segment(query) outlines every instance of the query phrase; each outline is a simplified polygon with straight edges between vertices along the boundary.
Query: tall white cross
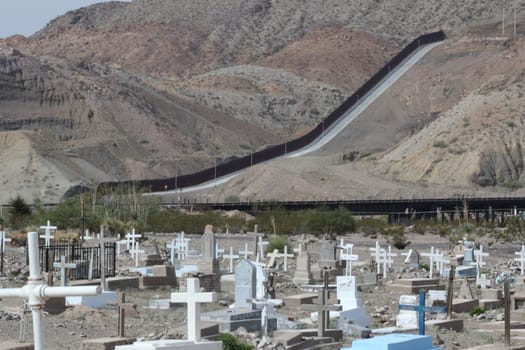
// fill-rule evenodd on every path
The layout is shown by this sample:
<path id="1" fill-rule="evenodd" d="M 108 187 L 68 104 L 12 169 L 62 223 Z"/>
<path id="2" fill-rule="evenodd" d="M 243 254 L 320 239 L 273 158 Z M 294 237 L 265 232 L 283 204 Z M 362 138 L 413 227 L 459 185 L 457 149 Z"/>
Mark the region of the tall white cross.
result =
<path id="1" fill-rule="evenodd" d="M 437 251 L 437 253 L 435 257 L 435 261 L 437 265 L 437 268 L 441 277 L 442 275 L 443 277 L 444 273 L 445 264 L 450 264 L 450 259 L 445 258 L 443 252 Z"/>
<path id="2" fill-rule="evenodd" d="M 214 292 L 200 292 L 200 284 L 198 278 L 187 278 L 187 292 L 171 293 L 170 303 L 186 303 L 188 308 L 187 317 L 187 326 L 188 340 L 195 342 L 200 341 L 200 303 L 208 302 L 208 303 L 217 301 L 217 294 Z"/>
<path id="3" fill-rule="evenodd" d="M 34 232 L 29 232 L 27 241 L 28 247 L 29 269 L 29 275 L 27 284 L 21 288 L 0 288 L 0 298 L 14 297 L 24 299 L 31 310 L 32 314 L 33 322 L 34 350 L 45 350 L 45 345 L 43 322 L 43 311 L 46 299 L 54 297 L 79 296 L 91 296 L 100 294 L 100 286 L 53 287 L 49 287 L 44 283 L 39 262 L 39 256 L 38 233 Z"/>
<path id="4" fill-rule="evenodd" d="M 244 255 L 244 259 L 248 259 L 251 254 L 252 256 L 253 252 L 254 251 L 249 251 L 248 248 L 248 244 L 249 243 L 245 242 L 245 246 L 244 251 L 239 251 L 239 255 L 240 254 Z"/>
<path id="5" fill-rule="evenodd" d="M 489 255 L 489 253 L 484 253 L 483 251 L 483 247 L 481 244 L 479 250 L 474 250 L 474 253 L 476 261 L 474 264 L 476 265 L 477 275 L 478 277 L 480 275 L 481 269 L 482 268 L 486 265 L 486 262 L 483 261 L 483 257 L 488 257 Z"/>
<path id="6" fill-rule="evenodd" d="M 380 252 L 379 256 L 379 260 L 377 262 L 378 266 L 378 270 L 379 272 L 379 267 L 382 263 L 383 267 L 383 279 L 386 279 L 387 277 L 388 266 L 392 264 L 393 260 L 392 261 L 391 255 L 390 257 L 385 249 L 381 249 Z"/>
<path id="7" fill-rule="evenodd" d="M 431 252 L 429 253 L 421 253 L 420 255 L 422 256 L 429 257 L 430 262 L 429 265 L 429 278 L 432 279 L 433 277 L 433 272 L 435 259 L 438 254 L 435 254 L 434 248 L 435 247 L 431 246 Z"/>
<path id="8" fill-rule="evenodd" d="M 5 252 L 6 247 L 6 243 L 11 241 L 11 238 L 7 238 L 6 236 L 6 232 L 4 231 L 0 231 L 0 243 L 2 251 L 3 252 Z"/>
<path id="9" fill-rule="evenodd" d="M 230 247 L 230 253 L 228 254 L 223 255 L 223 258 L 225 258 L 229 259 L 229 272 L 232 273 L 233 273 L 233 260 L 239 258 L 239 255 L 234 255 L 233 252 L 233 247 Z"/>
<path id="10" fill-rule="evenodd" d="M 387 261 L 388 267 L 389 268 L 393 267 L 392 266 L 393 260 L 392 258 L 398 255 L 396 254 L 398 253 L 392 253 L 390 244 L 388 247 L 387 257 L 388 263 Z"/>
<path id="11" fill-rule="evenodd" d="M 266 267 L 268 268 L 272 268 L 275 266 L 275 262 L 276 260 L 279 256 L 278 249 L 274 249 L 271 253 L 267 253 L 267 257 L 270 258 L 269 262 L 268 262 Z"/>
<path id="12" fill-rule="evenodd" d="M 62 261 L 53 263 L 53 267 L 61 269 L 60 270 L 61 285 L 62 287 L 66 286 L 66 269 L 72 269 L 76 268 L 77 265 L 74 263 L 66 263 L 66 258 L 65 256 L 61 256 L 61 260 Z"/>
<path id="13" fill-rule="evenodd" d="M 132 257 L 135 257 L 136 251 L 137 249 L 138 251 L 138 240 L 136 240 L 136 238 L 140 238 L 143 236 L 135 233 L 135 228 L 133 228 L 131 234 L 128 233 L 125 237 L 131 240 L 130 249 L 129 247 Z"/>
<path id="14" fill-rule="evenodd" d="M 44 229 L 45 231 L 45 235 L 41 235 L 40 238 L 45 238 L 45 245 L 48 246 L 50 245 L 50 240 L 55 237 L 51 235 L 51 230 L 56 230 L 57 228 L 56 226 L 52 226 L 50 225 L 50 221 L 48 220 L 46 226 L 40 226 L 40 229 Z"/>
<path id="15" fill-rule="evenodd" d="M 381 262 L 380 264 L 381 256 L 381 252 L 385 250 L 381 248 L 378 241 L 376 241 L 376 244 L 374 248 L 369 248 L 375 260 L 376 264 L 377 274 L 381 273 L 380 272 L 380 270 Z"/>
<path id="16" fill-rule="evenodd" d="M 138 267 L 139 265 L 139 258 L 140 254 L 146 253 L 145 252 L 145 250 L 143 250 L 139 249 L 139 243 L 137 240 L 135 247 L 136 245 L 135 254 L 135 267 Z"/>
<path id="17" fill-rule="evenodd" d="M 520 275 L 522 275 L 523 276 L 525 272 L 524 270 L 525 256 L 525 245 L 522 245 L 521 250 L 522 251 L 516 252 L 514 254 L 519 256 L 519 258 L 514 258 L 514 261 L 519 261 L 520 263 Z"/>
<path id="18" fill-rule="evenodd" d="M 175 257 L 175 252 L 177 247 L 176 240 L 174 239 L 172 239 L 171 244 L 167 245 L 168 246 L 166 247 L 170 249 L 170 258 L 172 266 L 175 266 L 176 256 Z"/>
<path id="19" fill-rule="evenodd" d="M 280 255 L 283 257 L 284 261 L 283 271 L 286 272 L 287 272 L 288 268 L 288 258 L 293 258 L 294 256 L 294 254 L 288 254 L 288 248 L 286 244 L 284 247 L 284 253 Z"/>

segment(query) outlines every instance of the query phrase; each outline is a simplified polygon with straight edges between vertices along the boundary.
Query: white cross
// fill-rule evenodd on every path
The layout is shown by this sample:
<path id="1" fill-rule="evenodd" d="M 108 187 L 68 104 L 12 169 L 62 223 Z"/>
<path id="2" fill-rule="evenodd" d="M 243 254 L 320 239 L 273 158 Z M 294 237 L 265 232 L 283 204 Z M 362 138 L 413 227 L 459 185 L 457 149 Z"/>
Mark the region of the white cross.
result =
<path id="1" fill-rule="evenodd" d="M 90 232 L 89 229 L 86 229 L 82 237 L 83 240 L 92 240 L 93 238 L 93 236 L 90 236 Z"/>
<path id="2" fill-rule="evenodd" d="M 263 335 L 266 336 L 268 335 L 268 310 L 271 309 L 272 305 L 269 299 L 251 299 L 247 300 L 247 301 L 252 303 L 258 306 L 261 306 L 261 330 Z"/>
<path id="3" fill-rule="evenodd" d="M 253 252 L 254 251 L 249 251 L 248 248 L 248 244 L 249 243 L 245 242 L 245 246 L 244 251 L 239 251 L 239 255 L 240 254 L 244 255 L 244 259 L 248 259 L 251 254 L 252 256 Z"/>
<path id="4" fill-rule="evenodd" d="M 288 254 L 288 248 L 286 244 L 284 247 L 284 253 L 280 255 L 283 257 L 284 261 L 283 271 L 286 272 L 287 272 L 288 268 L 288 258 L 293 258 L 294 256 L 294 254 Z"/>
<path id="5" fill-rule="evenodd" d="M 21 288 L 0 288 L 0 298 L 14 297 L 24 299 L 31 310 L 32 314 L 33 324 L 34 350 L 45 350 L 45 345 L 43 323 L 43 311 L 46 299 L 54 297 L 81 296 L 91 296 L 99 294 L 101 290 L 99 286 L 54 287 L 49 287 L 44 283 L 39 262 L 39 256 L 38 233 L 34 232 L 29 232 L 27 241 L 28 247 L 29 269 L 29 276 L 27 284 Z"/>
<path id="6" fill-rule="evenodd" d="M 66 258 L 65 256 L 61 256 L 61 261 L 59 262 L 55 262 L 52 267 L 59 268 L 60 268 L 60 272 L 61 284 L 62 287 L 66 286 L 66 269 L 72 269 L 76 268 L 77 265 L 74 263 L 66 263 Z"/>
<path id="7" fill-rule="evenodd" d="M 388 249 L 387 256 L 388 264 L 388 268 L 391 268 L 392 266 L 393 260 L 392 258 L 398 255 L 396 254 L 398 253 L 392 253 L 391 250 L 391 246 L 389 246 Z"/>
<path id="8" fill-rule="evenodd" d="M 488 257 L 489 255 L 489 253 L 484 253 L 483 251 L 483 247 L 481 244 L 479 250 L 474 250 L 474 253 L 476 261 L 474 264 L 476 265 L 477 273 L 477 277 L 478 275 L 479 277 L 481 268 L 483 268 L 486 264 L 487 263 L 483 261 L 483 257 Z"/>
<path id="9" fill-rule="evenodd" d="M 176 261 L 175 251 L 177 247 L 176 240 L 174 239 L 172 239 L 171 244 L 167 245 L 167 249 L 168 247 L 170 250 L 170 258 L 172 266 L 175 266 L 175 259 Z"/>
<path id="10" fill-rule="evenodd" d="M 145 253 L 145 250 L 143 250 L 139 249 L 139 243 L 140 242 L 136 241 L 135 246 L 136 247 L 135 252 L 135 267 L 138 267 L 139 265 L 139 255 Z"/>
<path id="11" fill-rule="evenodd" d="M 41 235 L 40 238 L 45 238 L 45 245 L 48 246 L 50 245 L 50 240 L 55 237 L 51 235 L 51 230 L 56 230 L 57 228 L 56 226 L 52 226 L 50 225 L 50 221 L 48 220 L 46 226 L 40 226 L 40 229 L 44 229 L 45 231 L 45 235 Z"/>
<path id="12" fill-rule="evenodd" d="M 275 262 L 276 260 L 279 256 L 278 249 L 274 249 L 273 252 L 269 253 L 267 253 L 267 257 L 270 258 L 270 259 L 267 265 L 267 268 L 272 268 L 275 266 Z"/>
<path id="13" fill-rule="evenodd" d="M 448 259 L 444 257 L 444 253 L 441 251 L 440 253 L 437 249 L 437 253 L 438 253 L 435 258 L 435 261 L 437 265 L 437 268 L 441 277 L 442 275 L 443 277 L 444 273 L 445 264 L 450 264 L 450 259 Z"/>
<path id="14" fill-rule="evenodd" d="M 126 238 L 131 240 L 130 243 L 131 243 L 129 249 L 133 258 L 136 254 L 136 250 L 138 250 L 138 242 L 136 239 L 136 238 L 140 238 L 143 236 L 135 233 L 135 228 L 133 228 L 131 234 L 127 233 Z"/>
<path id="15" fill-rule="evenodd" d="M 383 279 L 385 279 L 387 278 L 387 274 L 388 266 L 392 264 L 393 261 L 385 249 L 381 249 L 380 252 L 379 256 L 379 260 L 377 261 L 378 269 L 379 272 L 379 267 L 382 263 L 383 265 Z"/>
<path id="16" fill-rule="evenodd" d="M 440 254 L 435 253 L 434 247 L 432 245 L 431 248 L 431 252 L 429 253 L 421 253 L 420 255 L 422 256 L 429 257 L 430 261 L 429 268 L 430 269 L 429 274 L 429 278 L 432 279 L 433 277 L 433 272 L 435 260 L 439 255 Z"/>
<path id="17" fill-rule="evenodd" d="M 120 255 L 121 245 L 126 245 L 127 249 L 129 249 L 129 240 L 119 240 L 115 242 L 116 244 L 116 254 L 119 255 Z"/>
<path id="18" fill-rule="evenodd" d="M 234 255 L 233 252 L 233 247 L 230 247 L 230 253 L 222 256 L 225 258 L 229 259 L 229 272 L 232 273 L 233 273 L 233 260 L 239 258 L 239 255 Z"/>
<path id="19" fill-rule="evenodd" d="M 215 245 L 215 258 L 217 259 L 221 258 L 223 253 L 224 253 L 224 249 L 221 249 L 219 245 L 219 244 L 218 240 Z"/>
<path id="20" fill-rule="evenodd" d="M 380 265 L 381 253 L 383 249 L 380 246 L 377 240 L 375 248 L 369 248 L 376 262 L 377 274 L 381 273 L 380 272 Z"/>
<path id="21" fill-rule="evenodd" d="M 267 241 L 263 241 L 261 237 L 258 237 L 259 240 L 257 244 L 259 248 L 259 253 L 261 257 L 264 257 L 264 247 L 270 243 Z"/>
<path id="22" fill-rule="evenodd" d="M 522 251 L 516 252 L 514 253 L 520 257 L 518 258 L 514 258 L 514 261 L 519 261 L 520 263 L 520 275 L 524 276 L 524 272 L 525 254 L 525 245 L 522 245 L 521 250 Z"/>
<path id="23" fill-rule="evenodd" d="M 482 274 L 476 278 L 476 286 L 480 286 L 482 290 L 483 289 L 486 289 L 487 287 L 491 287 L 491 280 L 489 279 L 487 279 L 486 274 Z"/>
<path id="24" fill-rule="evenodd" d="M 358 255 L 352 254 L 352 249 L 353 245 L 352 243 L 351 247 L 347 248 L 347 251 L 342 251 L 340 254 L 340 259 L 345 261 L 345 266 L 346 264 L 345 271 L 345 275 L 348 276 L 352 276 L 352 261 L 358 261 Z"/>
<path id="25" fill-rule="evenodd" d="M 2 251 L 5 252 L 6 248 L 6 242 L 11 242 L 11 238 L 7 238 L 6 236 L 6 232 L 4 231 L 0 231 L 0 243 Z"/>
<path id="26" fill-rule="evenodd" d="M 407 256 L 406 257 L 404 261 L 405 265 L 406 264 L 410 262 L 411 254 L 412 256 L 413 250 L 411 249 L 410 248 L 408 252 L 404 252 L 400 254 L 403 256 Z"/>
<path id="27" fill-rule="evenodd" d="M 187 278 L 187 292 L 171 293 L 170 303 L 184 303 L 188 305 L 187 320 L 187 326 L 188 340 L 195 342 L 200 341 L 200 303 L 208 302 L 208 303 L 217 301 L 217 294 L 214 292 L 200 292 L 200 284 L 198 278 Z"/>

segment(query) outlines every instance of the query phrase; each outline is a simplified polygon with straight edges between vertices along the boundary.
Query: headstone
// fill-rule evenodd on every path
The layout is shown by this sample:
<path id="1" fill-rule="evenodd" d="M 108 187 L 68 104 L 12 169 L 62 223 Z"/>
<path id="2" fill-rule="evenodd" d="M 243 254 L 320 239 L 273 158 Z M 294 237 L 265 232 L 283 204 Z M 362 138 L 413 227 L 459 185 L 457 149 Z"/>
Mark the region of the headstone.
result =
<path id="1" fill-rule="evenodd" d="M 257 299 L 257 283 L 256 285 L 257 277 L 257 269 L 255 265 L 250 261 L 246 259 L 242 259 L 237 265 L 235 271 L 235 308 L 248 309 L 252 309 L 252 303 L 247 301 L 248 300 Z"/>
<path id="2" fill-rule="evenodd" d="M 465 238 L 464 237 L 462 244 L 463 242 L 463 252 L 464 254 L 463 265 L 470 265 L 470 264 L 475 262 L 474 250 L 475 246 L 473 241 L 469 241 Z"/>
<path id="3" fill-rule="evenodd" d="M 296 269 L 292 282 L 298 285 L 303 285 L 312 283 L 312 275 L 310 261 L 310 256 L 306 247 L 307 242 L 305 234 L 300 241 L 301 247 L 301 251 L 297 258 L 296 265 Z"/>
<path id="4" fill-rule="evenodd" d="M 396 327 L 406 329 L 417 329 L 418 325 L 417 312 L 413 310 L 399 310 L 399 314 L 396 317 Z M 401 295 L 399 300 L 399 304 L 412 305 L 417 305 L 417 295 Z"/>
<path id="5" fill-rule="evenodd" d="M 337 297 L 342 307 L 342 310 L 339 314 L 340 318 L 353 321 L 351 322 L 363 327 L 368 327 L 371 322 L 370 318 L 365 312 L 357 296 L 357 285 L 355 276 L 336 276 L 337 293 Z"/>
<path id="6" fill-rule="evenodd" d="M 399 304 L 399 310 L 413 310 L 417 311 L 418 327 L 419 335 L 425 335 L 425 312 L 438 312 L 443 313 L 446 311 L 446 307 L 435 307 L 431 306 L 427 307 L 426 304 L 426 293 L 423 289 L 419 294 L 419 305 L 415 306 L 411 304 Z"/>
<path id="7" fill-rule="evenodd" d="M 469 283 L 467 279 L 468 278 L 463 278 L 462 284 L 459 291 L 458 296 L 459 299 L 470 299 L 468 300 L 474 299 L 472 291 Z"/>

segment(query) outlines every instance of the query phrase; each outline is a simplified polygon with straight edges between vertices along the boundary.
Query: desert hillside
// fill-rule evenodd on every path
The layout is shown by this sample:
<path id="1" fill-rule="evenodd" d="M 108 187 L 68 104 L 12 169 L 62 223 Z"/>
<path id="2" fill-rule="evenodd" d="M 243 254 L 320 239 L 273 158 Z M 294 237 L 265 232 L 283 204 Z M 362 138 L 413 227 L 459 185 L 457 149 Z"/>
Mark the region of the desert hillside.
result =
<path id="1" fill-rule="evenodd" d="M 415 137 L 435 128 L 439 121 L 461 110 L 475 115 L 467 98 L 498 75 L 477 66 L 495 60 L 516 44 L 506 39 L 490 42 L 501 30 L 498 23 L 501 6 L 491 1 L 443 1 L 436 3 L 392 0 L 348 2 L 339 0 L 325 1 L 230 0 L 218 2 L 179 0 L 135 0 L 129 3 L 110 2 L 79 9 L 58 17 L 31 37 L 14 36 L 0 41 L 0 131 L 7 133 L 22 131 L 35 133 L 51 146 L 44 153 L 31 141 L 17 147 L 28 148 L 15 157 L 34 153 L 53 162 L 56 182 L 44 185 L 59 189 L 51 193 L 35 188 L 24 192 L 28 199 L 58 200 L 68 187 L 82 182 L 93 185 L 101 181 L 166 177 L 194 171 L 232 157 L 301 135 L 314 126 L 415 36 L 443 28 L 451 39 L 446 49 L 436 50 L 401 81 L 346 131 L 343 138 L 331 144 L 316 156 L 339 164 L 343 153 L 359 154 L 358 159 L 368 156 L 365 168 L 389 183 L 393 181 L 455 183 L 468 188 L 520 181 L 520 166 L 508 166 L 509 160 L 516 161 L 521 149 L 515 142 L 508 153 L 503 143 L 491 151 L 490 143 L 475 143 L 468 159 L 482 164 L 455 180 L 441 175 L 450 157 L 460 155 L 449 153 L 436 163 L 432 152 L 446 149 L 432 146 L 412 147 Z M 518 58 L 512 67 L 503 60 L 498 61 L 502 74 L 513 71 L 520 62 Z M 341 195 L 340 191 L 321 187 L 324 198 Z M 17 186 L 2 189 L 5 200 L 16 193 Z M 463 66 L 447 65 L 448 61 L 462 58 Z M 33 171 L 42 178 L 47 170 L 36 167 Z M 262 192 L 253 188 L 247 196 L 256 197 Z M 497 104 L 497 100 L 487 96 L 487 104 Z M 261 175 L 272 173 L 265 164 Z M 305 191 L 303 198 L 317 195 Z M 520 102 L 509 97 L 509 105 Z M 302 159 L 294 167 L 300 172 Z M 497 118 L 506 121 L 507 112 Z M 499 160 L 504 152 L 507 158 Z"/>

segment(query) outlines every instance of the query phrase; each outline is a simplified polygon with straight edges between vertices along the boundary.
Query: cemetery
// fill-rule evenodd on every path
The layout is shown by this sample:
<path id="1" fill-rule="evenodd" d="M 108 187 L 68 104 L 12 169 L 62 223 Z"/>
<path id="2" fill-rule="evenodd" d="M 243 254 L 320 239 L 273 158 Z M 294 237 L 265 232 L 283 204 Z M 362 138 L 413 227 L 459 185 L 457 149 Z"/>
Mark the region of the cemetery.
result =
<path id="1" fill-rule="evenodd" d="M 525 348 L 525 309 L 524 248 L 521 244 L 494 242 L 489 236 L 464 238 L 454 241 L 438 235 L 411 232 L 411 226 L 405 227 L 405 236 L 411 242 L 400 250 L 386 235 L 370 236 L 355 232 L 331 236 L 306 233 L 286 236 L 284 246 L 275 246 L 275 235 L 254 228 L 249 232 L 225 232 L 219 227 L 204 225 L 201 234 L 140 232 L 133 228 L 120 234 L 107 234 L 104 225 L 96 232 L 85 233 L 78 241 L 57 240 L 57 227 L 48 221 L 37 231 L 29 232 L 23 245 L 13 244 L 9 231 L 0 231 L 2 269 L 0 280 L 0 349 L 117 349 L 224 349 L 225 334 L 255 349 L 468 349 Z"/>

